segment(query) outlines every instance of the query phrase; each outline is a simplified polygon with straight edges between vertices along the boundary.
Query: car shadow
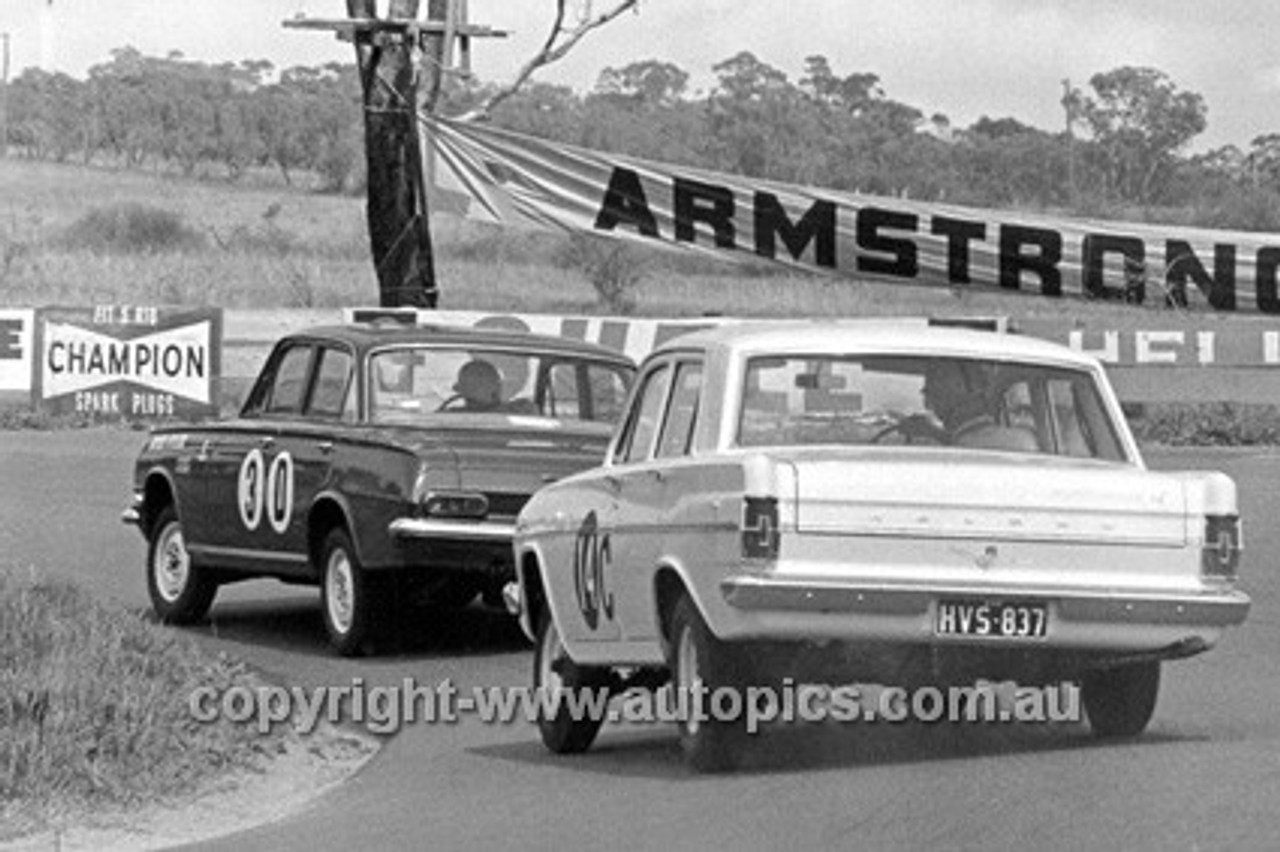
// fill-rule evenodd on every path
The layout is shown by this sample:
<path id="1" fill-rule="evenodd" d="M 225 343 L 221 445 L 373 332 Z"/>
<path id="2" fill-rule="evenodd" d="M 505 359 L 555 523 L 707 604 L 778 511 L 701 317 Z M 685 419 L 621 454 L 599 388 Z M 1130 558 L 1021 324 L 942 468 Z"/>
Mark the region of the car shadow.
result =
<path id="1" fill-rule="evenodd" d="M 450 657 L 507 653 L 530 650 L 531 646 L 515 619 L 506 612 L 484 606 L 477 602 L 461 610 L 444 610 L 427 606 L 399 606 L 379 635 L 367 645 L 366 656 L 378 659 Z M 257 600 L 237 600 L 216 603 L 206 619 L 185 629 L 198 636 L 317 658 L 335 657 L 326 635 L 317 595 L 303 591 L 294 596 Z"/>
<path id="2" fill-rule="evenodd" d="M 742 775 L 858 769 L 948 761 L 977 760 L 1010 755 L 1084 753 L 1098 749 L 1148 749 L 1208 741 L 1208 736 L 1153 731 L 1131 740 L 1104 740 L 1093 736 L 1085 723 L 1017 724 L 951 723 L 927 724 L 914 723 L 843 725 L 832 723 L 771 727 L 748 739 L 733 774 Z M 604 729 L 588 753 L 558 756 L 547 751 L 536 737 L 524 741 L 474 747 L 469 752 L 487 758 L 611 776 L 690 781 L 704 777 L 684 765 L 673 727 L 660 725 L 619 730 Z"/>

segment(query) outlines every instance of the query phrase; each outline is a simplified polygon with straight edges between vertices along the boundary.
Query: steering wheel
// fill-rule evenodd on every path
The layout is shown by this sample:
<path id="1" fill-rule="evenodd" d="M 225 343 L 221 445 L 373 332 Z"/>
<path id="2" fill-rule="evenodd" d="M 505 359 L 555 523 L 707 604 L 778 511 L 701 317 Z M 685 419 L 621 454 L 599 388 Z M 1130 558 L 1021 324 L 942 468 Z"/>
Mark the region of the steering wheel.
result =
<path id="1" fill-rule="evenodd" d="M 916 443 L 917 439 L 927 443 L 940 444 L 946 443 L 946 433 L 923 414 L 915 414 L 903 418 L 882 429 L 870 438 L 869 443 L 878 444 L 892 434 L 899 433 L 911 444 Z"/>

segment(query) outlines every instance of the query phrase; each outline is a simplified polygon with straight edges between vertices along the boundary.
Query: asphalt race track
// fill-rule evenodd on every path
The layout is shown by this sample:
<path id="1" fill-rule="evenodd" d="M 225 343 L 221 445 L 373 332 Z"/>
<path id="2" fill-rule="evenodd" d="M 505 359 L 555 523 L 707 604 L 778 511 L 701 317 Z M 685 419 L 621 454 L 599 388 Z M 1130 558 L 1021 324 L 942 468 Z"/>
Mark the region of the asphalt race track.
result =
<path id="1" fill-rule="evenodd" d="M 405 727 L 356 778 L 288 820 L 205 844 L 210 849 L 556 848 L 773 849 L 783 848 L 1274 849 L 1280 838 L 1280 552 L 1280 454 L 1242 451 L 1148 453 L 1152 468 L 1220 468 L 1234 477 L 1241 489 L 1245 528 L 1244 585 L 1255 601 L 1249 620 L 1208 655 L 1167 665 L 1157 715 L 1144 737 L 1129 743 L 1098 744 L 1081 725 L 826 725 L 767 732 L 754 742 L 743 769 L 731 776 L 698 777 L 681 766 L 672 728 L 660 725 L 605 728 L 592 752 L 561 759 L 544 752 L 532 725 L 420 724 Z M 144 610 L 143 541 L 118 519 L 129 495 L 131 463 L 146 433 L 123 430 L 0 433 L 0 562 L 73 578 L 98 595 Z M 508 619 L 475 609 L 446 620 L 424 617 L 404 626 L 399 647 L 376 659 L 340 660 L 327 651 L 315 591 L 256 580 L 221 591 L 210 623 L 187 631 L 213 648 L 237 655 L 283 682 L 305 686 L 398 685 L 408 676 L 425 685 L 450 678 L 456 686 L 524 686 L 529 682 L 532 651 Z"/>

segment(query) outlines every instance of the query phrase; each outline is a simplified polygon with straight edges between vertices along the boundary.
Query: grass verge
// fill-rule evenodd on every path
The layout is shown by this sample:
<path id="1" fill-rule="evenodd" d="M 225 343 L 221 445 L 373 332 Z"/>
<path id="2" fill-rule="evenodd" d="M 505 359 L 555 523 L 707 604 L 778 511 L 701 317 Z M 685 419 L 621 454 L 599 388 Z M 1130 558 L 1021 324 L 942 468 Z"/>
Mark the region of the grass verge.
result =
<path id="1" fill-rule="evenodd" d="M 100 603 L 74 584 L 0 567 L 0 842 L 40 830 L 53 823 L 108 810 L 148 804 L 196 791 L 207 780 L 237 769 L 252 769 L 285 749 L 293 732 L 285 728 L 264 736 L 248 725 L 197 722 L 188 711 L 188 696 L 197 685 L 221 689 L 258 684 L 255 675 L 243 664 L 222 655 L 210 656 L 192 641 L 129 612 Z"/>

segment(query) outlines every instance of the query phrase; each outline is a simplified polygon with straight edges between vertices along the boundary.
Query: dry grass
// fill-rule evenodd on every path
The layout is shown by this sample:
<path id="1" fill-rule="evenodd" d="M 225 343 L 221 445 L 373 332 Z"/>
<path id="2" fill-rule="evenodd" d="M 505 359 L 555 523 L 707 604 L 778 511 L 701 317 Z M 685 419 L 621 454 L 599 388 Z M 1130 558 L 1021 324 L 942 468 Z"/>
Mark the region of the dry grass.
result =
<path id="1" fill-rule="evenodd" d="M 198 686 L 227 687 L 257 683 L 245 666 L 221 657 L 211 658 L 187 638 L 143 621 L 139 616 L 100 603 L 72 584 L 0 569 L 0 827 L 0 834 L 36 827 L 54 814 L 102 805 L 128 805 L 186 792 L 211 775 L 252 764 L 281 745 L 288 731 L 265 737 L 249 726 L 220 722 L 202 725 L 191 718 L 187 696 Z"/>

